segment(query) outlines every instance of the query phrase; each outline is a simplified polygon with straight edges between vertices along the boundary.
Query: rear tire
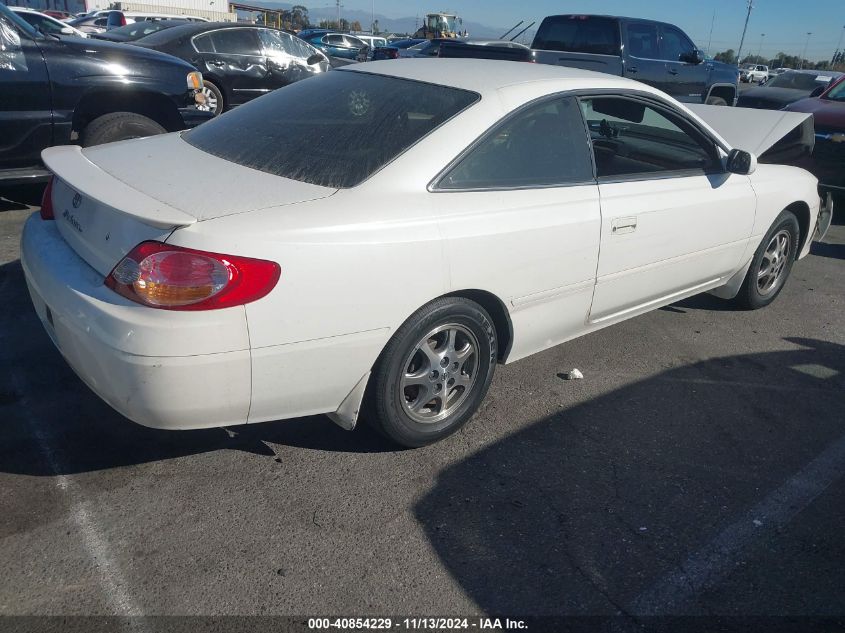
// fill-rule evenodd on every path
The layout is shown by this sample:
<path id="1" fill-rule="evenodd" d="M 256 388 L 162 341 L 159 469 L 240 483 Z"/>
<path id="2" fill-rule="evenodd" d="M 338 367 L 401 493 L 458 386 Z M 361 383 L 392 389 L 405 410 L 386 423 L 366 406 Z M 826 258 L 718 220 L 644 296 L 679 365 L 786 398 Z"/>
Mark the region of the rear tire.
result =
<path id="1" fill-rule="evenodd" d="M 150 136 L 165 133 L 166 129 L 150 118 L 135 113 L 125 112 L 115 112 L 98 117 L 86 126 L 82 135 L 82 146 L 86 147 L 123 140 Z"/>
<path id="2" fill-rule="evenodd" d="M 772 303 L 782 290 L 791 271 L 792 266 L 796 258 L 800 233 L 798 220 L 792 212 L 785 210 L 778 217 L 761 242 L 755 253 L 741 289 L 734 301 L 742 308 L 753 310 L 764 307 Z"/>
<path id="3" fill-rule="evenodd" d="M 369 384 L 364 419 L 384 436 L 403 447 L 419 447 L 439 441 L 457 431 L 472 417 L 486 394 L 494 374 L 497 357 L 497 338 L 492 319 L 480 305 L 464 298 L 446 297 L 434 301 L 418 310 L 395 333 L 386 346 L 375 368 Z"/>
<path id="4" fill-rule="evenodd" d="M 707 98 L 706 104 L 710 105 L 723 106 L 727 106 L 728 104 L 724 98 L 715 96 L 712 96 Z"/>

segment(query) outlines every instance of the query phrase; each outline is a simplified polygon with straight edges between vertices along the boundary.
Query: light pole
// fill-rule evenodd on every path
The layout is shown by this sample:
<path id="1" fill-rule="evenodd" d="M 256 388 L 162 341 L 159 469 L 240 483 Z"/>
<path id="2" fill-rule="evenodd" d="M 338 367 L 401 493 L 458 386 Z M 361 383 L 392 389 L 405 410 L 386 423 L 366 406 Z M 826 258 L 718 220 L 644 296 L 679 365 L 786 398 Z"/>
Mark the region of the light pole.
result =
<path id="1" fill-rule="evenodd" d="M 812 34 L 812 32 L 807 32 L 807 39 L 806 39 L 804 48 L 801 55 L 801 59 L 799 65 L 799 69 L 803 69 L 803 64 L 807 49 L 810 38 Z"/>
<path id="2" fill-rule="evenodd" d="M 753 0 L 748 0 L 748 9 L 742 36 L 741 40 L 737 54 L 737 65 L 741 64 L 741 54 L 751 13 L 753 6 Z"/>
<path id="3" fill-rule="evenodd" d="M 763 45 L 763 41 L 765 37 L 765 33 L 762 33 L 761 36 L 760 45 L 758 49 L 758 59 L 761 55 L 762 47 Z"/>

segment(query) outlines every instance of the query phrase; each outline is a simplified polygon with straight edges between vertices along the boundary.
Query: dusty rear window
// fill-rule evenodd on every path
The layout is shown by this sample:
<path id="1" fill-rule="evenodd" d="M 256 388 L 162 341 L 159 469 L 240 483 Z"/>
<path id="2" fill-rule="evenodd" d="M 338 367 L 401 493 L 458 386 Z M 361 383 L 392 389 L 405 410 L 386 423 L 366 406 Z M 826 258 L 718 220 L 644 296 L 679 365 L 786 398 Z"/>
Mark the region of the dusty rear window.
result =
<path id="1" fill-rule="evenodd" d="M 237 108 L 184 134 L 182 138 L 196 148 L 237 164 L 291 179 L 334 188 L 354 187 L 445 122 L 479 99 L 479 95 L 469 91 L 402 79 L 349 71 L 332 71 L 323 75 L 295 83 Z"/>

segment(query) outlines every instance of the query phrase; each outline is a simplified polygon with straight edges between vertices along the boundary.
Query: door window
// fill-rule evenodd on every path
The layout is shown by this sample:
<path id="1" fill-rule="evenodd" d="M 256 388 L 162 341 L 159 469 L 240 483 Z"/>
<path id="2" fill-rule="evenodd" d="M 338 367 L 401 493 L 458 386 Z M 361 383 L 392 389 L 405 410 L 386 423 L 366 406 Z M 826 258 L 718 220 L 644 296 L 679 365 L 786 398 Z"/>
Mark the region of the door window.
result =
<path id="1" fill-rule="evenodd" d="M 670 61 L 679 61 L 681 56 L 693 54 L 695 47 L 685 34 L 678 29 L 670 26 L 663 26 L 662 54 L 660 58 Z"/>
<path id="2" fill-rule="evenodd" d="M 334 46 L 344 46 L 344 39 L 342 35 L 328 35 L 324 40 L 326 44 Z"/>
<path id="3" fill-rule="evenodd" d="M 490 132 L 437 183 L 438 189 L 491 189 L 537 187 L 593 182 L 593 173 L 583 121 L 575 98 L 565 97 L 531 106 L 506 120 Z"/>
<path id="4" fill-rule="evenodd" d="M 224 29 L 211 33 L 211 39 L 214 49 L 217 53 L 241 55 L 259 55 L 259 50 L 258 41 L 253 29 L 243 28 L 232 28 L 228 29 Z"/>
<path id="5" fill-rule="evenodd" d="M 658 47 L 659 38 L 657 26 L 654 24 L 631 22 L 626 26 L 629 55 L 643 59 L 660 59 Z"/>
<path id="6" fill-rule="evenodd" d="M 720 163 L 716 145 L 680 116 L 660 108 L 656 108 L 634 99 L 619 97 L 595 97 L 581 99 L 581 106 L 589 129 L 594 153 L 597 175 L 602 178 L 659 176 L 671 172 L 694 170 L 702 173 L 719 169 Z"/>
<path id="7" fill-rule="evenodd" d="M 297 56 L 292 44 L 290 36 L 280 32 L 267 29 L 258 29 L 258 35 L 265 53 L 269 55 L 282 53 L 288 55 Z"/>

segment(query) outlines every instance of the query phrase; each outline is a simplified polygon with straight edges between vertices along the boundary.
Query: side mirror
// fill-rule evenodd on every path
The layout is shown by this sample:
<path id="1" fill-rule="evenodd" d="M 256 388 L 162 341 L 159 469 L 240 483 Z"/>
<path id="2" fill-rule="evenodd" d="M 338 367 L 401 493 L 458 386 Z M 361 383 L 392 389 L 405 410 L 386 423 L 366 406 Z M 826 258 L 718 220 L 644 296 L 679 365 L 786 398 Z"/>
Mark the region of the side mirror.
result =
<path id="1" fill-rule="evenodd" d="M 692 51 L 684 53 L 680 55 L 679 61 L 686 63 L 697 65 L 703 63 L 704 59 L 704 54 L 698 49 L 693 49 Z"/>
<path id="2" fill-rule="evenodd" d="M 812 97 L 817 97 L 823 94 L 827 87 L 823 86 L 818 86 L 811 92 L 809 96 Z"/>
<path id="3" fill-rule="evenodd" d="M 736 149 L 732 149 L 728 156 L 726 166 L 728 172 L 743 175 L 750 175 L 756 170 L 757 164 L 757 159 L 755 155 L 747 151 Z"/>
<path id="4" fill-rule="evenodd" d="M 319 54 L 314 54 L 307 58 L 306 63 L 308 66 L 318 64 L 324 61 L 324 57 Z"/>

